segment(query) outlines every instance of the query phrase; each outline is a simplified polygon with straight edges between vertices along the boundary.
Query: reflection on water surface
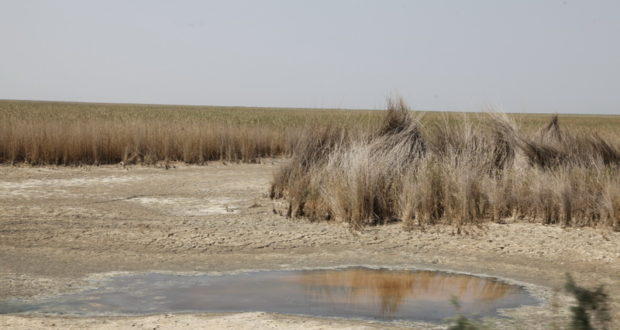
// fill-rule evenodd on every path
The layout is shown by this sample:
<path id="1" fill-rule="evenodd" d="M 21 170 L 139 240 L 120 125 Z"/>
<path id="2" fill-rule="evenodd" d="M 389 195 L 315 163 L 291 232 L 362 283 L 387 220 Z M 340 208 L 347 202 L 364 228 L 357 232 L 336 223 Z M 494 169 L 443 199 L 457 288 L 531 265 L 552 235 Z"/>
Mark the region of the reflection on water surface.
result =
<path id="1" fill-rule="evenodd" d="M 472 304 L 479 305 L 492 305 L 497 301 L 522 292 L 520 287 L 512 286 L 506 283 L 472 276 L 428 271 L 404 271 L 365 269 L 354 268 L 337 271 L 314 271 L 283 277 L 283 280 L 300 284 L 306 291 L 306 295 L 314 300 L 324 303 L 334 303 L 355 306 L 379 306 L 377 309 L 382 316 L 389 316 L 397 313 L 401 305 L 413 301 L 424 301 L 430 303 L 443 303 L 450 302 L 452 298 L 457 298 L 460 303 L 465 306 Z"/>
<path id="2" fill-rule="evenodd" d="M 257 311 L 324 316 L 368 318 L 384 320 L 400 319 L 405 320 L 440 321 L 455 314 L 455 310 L 450 301 L 455 296 L 461 304 L 461 313 L 471 316 L 485 316 L 496 315 L 498 309 L 529 305 L 537 303 L 523 288 L 493 279 L 443 272 L 377 269 L 355 267 L 339 269 L 296 271 L 269 271 L 217 276 L 204 275 L 200 276 L 176 275 L 153 273 L 115 277 L 101 283 L 99 288 L 76 294 L 63 295 L 35 304 L 0 303 L 0 313 L 15 312 L 16 310 L 89 315 L 173 313 L 178 312 L 224 312 Z"/>

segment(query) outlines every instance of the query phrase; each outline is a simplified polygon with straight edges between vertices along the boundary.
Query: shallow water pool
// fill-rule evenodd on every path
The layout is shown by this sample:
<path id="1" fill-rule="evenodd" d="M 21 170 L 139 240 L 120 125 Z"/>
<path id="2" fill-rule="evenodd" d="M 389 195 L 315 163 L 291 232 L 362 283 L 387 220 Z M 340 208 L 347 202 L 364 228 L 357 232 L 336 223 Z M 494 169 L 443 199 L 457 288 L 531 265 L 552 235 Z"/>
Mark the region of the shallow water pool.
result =
<path id="1" fill-rule="evenodd" d="M 349 268 L 288 271 L 263 271 L 224 275 L 179 275 L 159 273 L 114 276 L 96 283 L 96 288 L 83 291 L 79 293 L 54 296 L 43 301 L 27 304 L 16 301 L 0 303 L 0 313 L 32 312 L 89 316 L 203 312 L 236 312 L 257 311 L 316 316 L 372 319 L 388 321 L 397 320 L 438 322 L 460 313 L 470 317 L 493 316 L 498 315 L 498 309 L 537 304 L 537 300 L 522 287 L 491 278 L 435 271 L 378 269 L 358 267 Z M 458 300 L 460 307 L 458 311 L 453 303 L 454 299 Z"/>

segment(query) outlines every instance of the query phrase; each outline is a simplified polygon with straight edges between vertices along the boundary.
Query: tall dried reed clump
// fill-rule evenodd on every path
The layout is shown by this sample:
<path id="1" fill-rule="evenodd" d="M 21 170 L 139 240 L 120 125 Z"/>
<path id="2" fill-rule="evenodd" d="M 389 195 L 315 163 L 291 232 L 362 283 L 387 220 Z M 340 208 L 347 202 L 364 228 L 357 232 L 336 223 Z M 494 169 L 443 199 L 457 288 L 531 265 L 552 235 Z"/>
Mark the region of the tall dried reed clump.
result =
<path id="1" fill-rule="evenodd" d="M 370 133 L 347 134 L 332 128 L 310 131 L 297 141 L 292 160 L 275 175 L 271 190 L 271 198 L 285 198 L 288 204 L 287 216 L 345 221 L 355 228 L 403 220 L 408 228 L 444 223 L 454 225 L 460 230 L 465 225 L 478 224 L 488 221 L 503 221 L 508 218 L 569 226 L 606 226 L 620 230 L 620 154 L 618 145 L 591 132 L 563 130 L 556 115 L 548 125 L 533 133 L 522 133 L 515 123 L 505 115 L 489 114 L 475 120 L 465 116 L 458 121 L 448 117 L 423 124 L 417 114 L 410 112 L 402 101 L 391 101 L 380 129 Z"/>

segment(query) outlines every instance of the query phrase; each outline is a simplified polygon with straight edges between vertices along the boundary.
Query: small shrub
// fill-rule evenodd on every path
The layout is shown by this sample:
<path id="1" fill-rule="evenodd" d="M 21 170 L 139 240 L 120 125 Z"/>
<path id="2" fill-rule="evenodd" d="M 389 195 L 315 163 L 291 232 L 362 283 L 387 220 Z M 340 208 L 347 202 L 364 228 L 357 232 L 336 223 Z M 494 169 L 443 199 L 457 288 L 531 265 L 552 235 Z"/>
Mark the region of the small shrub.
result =
<path id="1" fill-rule="evenodd" d="M 586 289 L 577 285 L 568 273 L 564 289 L 574 296 L 578 304 L 571 307 L 571 329 L 582 330 L 602 329 L 603 330 L 609 329 L 611 322 L 611 318 L 609 310 L 609 298 L 602 285 L 593 290 Z"/>
<path id="2" fill-rule="evenodd" d="M 465 315 L 460 314 L 460 310 L 461 306 L 457 298 L 453 297 L 451 301 L 452 304 L 455 308 L 459 314 L 451 320 L 452 324 L 446 329 L 451 330 L 481 330 L 486 328 L 480 323 L 469 319 Z"/>

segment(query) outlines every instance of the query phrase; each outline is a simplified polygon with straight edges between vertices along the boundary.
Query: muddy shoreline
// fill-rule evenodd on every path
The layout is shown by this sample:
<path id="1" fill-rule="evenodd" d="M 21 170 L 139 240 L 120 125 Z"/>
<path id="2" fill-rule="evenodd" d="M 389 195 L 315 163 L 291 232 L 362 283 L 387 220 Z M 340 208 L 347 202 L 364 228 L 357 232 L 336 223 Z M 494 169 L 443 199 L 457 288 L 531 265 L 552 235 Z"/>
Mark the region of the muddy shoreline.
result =
<path id="1" fill-rule="evenodd" d="M 570 272 L 581 285 L 604 284 L 613 300 L 612 311 L 617 323 L 620 309 L 620 234 L 603 229 L 581 228 L 564 228 L 525 223 L 489 224 L 466 235 L 455 235 L 452 228 L 438 226 L 424 231 L 403 231 L 400 224 L 368 228 L 358 233 L 351 232 L 346 225 L 284 218 L 273 213 L 274 203 L 266 197 L 268 184 L 279 161 L 245 165 L 215 163 L 204 166 L 177 165 L 171 169 L 138 166 L 62 167 L 0 167 L 0 301 L 13 298 L 27 299 L 79 289 L 89 277 L 111 272 L 228 272 L 253 269 L 285 269 L 365 265 L 388 267 L 412 266 L 501 277 L 545 287 L 546 297 L 551 299 L 553 288 L 562 287 L 565 272 Z M 244 313 L 228 315 L 158 315 L 143 317 L 71 318 L 29 315 L 0 315 L 0 327 L 21 328 L 45 328 L 53 325 L 66 327 L 131 327 L 132 323 L 144 328 L 213 326 L 241 328 L 256 324 L 283 328 L 308 327 L 383 327 L 371 322 L 325 319 L 258 313 Z M 564 312 L 553 312 L 547 304 L 539 308 L 528 308 L 513 315 L 515 322 L 537 328 L 548 326 L 555 313 L 558 322 L 565 320 Z M 504 320 L 500 327 L 511 327 L 513 320 Z"/>

